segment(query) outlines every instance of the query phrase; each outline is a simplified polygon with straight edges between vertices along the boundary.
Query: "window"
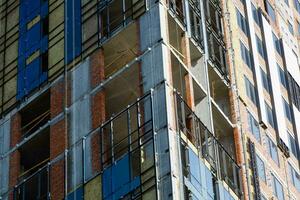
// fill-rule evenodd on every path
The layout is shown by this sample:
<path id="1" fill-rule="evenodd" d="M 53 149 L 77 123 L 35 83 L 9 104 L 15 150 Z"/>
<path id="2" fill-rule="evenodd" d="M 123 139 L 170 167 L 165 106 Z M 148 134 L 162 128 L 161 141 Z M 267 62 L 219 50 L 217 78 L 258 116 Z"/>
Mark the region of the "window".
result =
<path id="1" fill-rule="evenodd" d="M 252 54 L 250 52 L 240 40 L 240 44 L 241 54 L 243 60 L 252 71 L 254 71 L 253 65 Z"/>
<path id="2" fill-rule="evenodd" d="M 252 84 L 246 76 L 244 76 L 245 83 L 246 87 L 246 91 L 247 95 L 256 106 L 257 104 L 257 99 L 255 86 Z"/>
<path id="3" fill-rule="evenodd" d="M 296 10 L 297 10 L 298 13 L 300 13 L 300 5 L 299 0 L 294 0 L 294 4 L 296 5 L 294 5 Z"/>
<path id="4" fill-rule="evenodd" d="M 287 6 L 289 6 L 289 0 L 284 0 Z"/>
<path id="5" fill-rule="evenodd" d="M 290 92 L 292 99 L 293 104 L 297 107 L 298 110 L 300 110 L 300 88 L 299 86 L 290 73 L 288 75 L 288 80 Z"/>
<path id="6" fill-rule="evenodd" d="M 259 124 L 255 119 L 249 111 L 248 113 L 248 117 L 249 133 L 250 131 L 255 138 L 256 138 L 256 140 L 260 142 L 261 140 L 259 125 Z"/>
<path id="7" fill-rule="evenodd" d="M 289 164 L 289 173 L 291 181 L 294 187 L 300 192 L 300 176 L 292 166 L 289 162 L 288 166 Z"/>
<path id="8" fill-rule="evenodd" d="M 266 182 L 265 166 L 263 161 L 257 154 L 256 157 L 256 162 L 258 174 L 261 180 L 265 182 Z"/>
<path id="9" fill-rule="evenodd" d="M 300 24 L 297 20 L 296 25 L 297 31 L 297 35 L 300 36 Z"/>
<path id="10" fill-rule="evenodd" d="M 261 39 L 256 35 L 256 37 L 257 49 L 259 53 L 262 57 L 263 58 L 265 59 L 265 52 L 263 43 Z"/>
<path id="11" fill-rule="evenodd" d="M 281 42 L 280 41 L 274 33 L 273 34 L 273 38 L 274 46 L 279 55 L 283 56 L 282 55 L 283 51 L 282 53 Z"/>
<path id="12" fill-rule="evenodd" d="M 269 1 L 266 0 L 265 3 L 266 10 L 269 16 L 274 23 L 276 21 L 276 17 L 274 8 L 272 6 Z"/>
<path id="13" fill-rule="evenodd" d="M 286 103 L 286 101 L 282 96 L 283 105 L 285 113 L 285 117 L 291 122 L 292 122 L 292 118 L 291 109 L 290 105 L 289 105 L 287 101 Z"/>
<path id="14" fill-rule="evenodd" d="M 271 90 L 269 89 L 271 88 L 270 85 L 271 85 L 270 83 L 270 79 L 269 77 L 263 69 L 261 67 L 261 74 L 263 85 L 263 86 L 268 93 L 270 93 Z"/>
<path id="15" fill-rule="evenodd" d="M 242 15 L 238 9 L 236 9 L 237 19 L 239 27 L 240 27 L 246 36 L 249 36 L 249 28 L 247 19 Z"/>
<path id="16" fill-rule="evenodd" d="M 297 147 L 296 141 L 295 139 L 289 131 L 288 133 L 289 147 L 291 153 L 297 158 L 298 158 Z"/>
<path id="17" fill-rule="evenodd" d="M 265 102 L 266 111 L 268 123 L 274 128 L 275 128 L 275 123 L 273 109 Z"/>
<path id="18" fill-rule="evenodd" d="M 282 184 L 279 181 L 274 175 L 273 173 L 272 176 L 272 184 L 273 194 L 276 196 L 278 200 L 284 200 L 284 196 Z"/>
<path id="19" fill-rule="evenodd" d="M 279 159 L 278 154 L 277 147 L 273 141 L 271 140 L 269 136 L 267 136 L 267 138 L 268 152 L 270 156 L 277 165 L 279 166 Z"/>
<path id="20" fill-rule="evenodd" d="M 254 7 L 253 3 L 251 3 L 252 12 L 254 20 L 258 26 L 259 25 L 260 25 L 259 13 L 255 6 Z"/>
<path id="21" fill-rule="evenodd" d="M 293 26 L 289 21 L 288 24 L 289 31 L 293 36 L 294 33 Z"/>
<path id="22" fill-rule="evenodd" d="M 287 84 L 285 72 L 281 67 L 277 64 L 278 71 L 281 83 L 285 88 L 287 88 Z"/>

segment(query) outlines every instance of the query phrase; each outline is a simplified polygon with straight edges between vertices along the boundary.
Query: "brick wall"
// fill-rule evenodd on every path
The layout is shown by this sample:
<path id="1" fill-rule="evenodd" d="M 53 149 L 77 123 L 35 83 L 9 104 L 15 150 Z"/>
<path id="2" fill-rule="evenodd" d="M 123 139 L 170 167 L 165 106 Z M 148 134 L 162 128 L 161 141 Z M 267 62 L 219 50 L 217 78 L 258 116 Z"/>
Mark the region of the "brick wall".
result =
<path id="1" fill-rule="evenodd" d="M 20 152 L 17 150 L 10 154 L 10 158 L 9 183 L 10 188 L 14 187 L 17 184 L 19 175 L 20 175 Z M 11 148 L 16 146 L 16 144 L 20 142 L 21 134 L 21 117 L 19 113 L 16 113 L 11 119 L 11 141 L 10 146 Z M 9 198 L 12 199 L 13 199 L 13 194 L 12 192 Z"/>
<path id="2" fill-rule="evenodd" d="M 105 94 L 103 90 L 102 91 L 98 91 L 98 92 L 91 96 L 91 104 L 92 124 L 92 129 L 94 129 L 100 126 L 105 120 Z M 99 84 L 105 77 L 104 70 L 104 53 L 102 49 L 99 49 L 91 55 L 91 67 L 90 65 L 91 73 L 91 84 L 92 88 L 93 88 Z M 92 155 L 92 169 L 94 173 L 100 172 L 101 168 L 100 163 L 100 134 L 97 134 L 92 137 L 91 143 Z"/>

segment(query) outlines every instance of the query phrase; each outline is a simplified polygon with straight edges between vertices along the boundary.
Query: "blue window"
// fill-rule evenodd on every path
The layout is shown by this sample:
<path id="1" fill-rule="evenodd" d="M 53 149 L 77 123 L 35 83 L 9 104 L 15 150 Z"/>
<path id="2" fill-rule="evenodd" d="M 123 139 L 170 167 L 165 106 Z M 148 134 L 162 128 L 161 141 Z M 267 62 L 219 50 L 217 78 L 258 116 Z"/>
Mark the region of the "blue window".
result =
<path id="1" fill-rule="evenodd" d="M 292 119 L 291 108 L 287 101 L 282 97 L 283 105 L 285 113 L 285 117 L 291 122 L 292 122 Z"/>
<path id="2" fill-rule="evenodd" d="M 269 1 L 265 0 L 265 4 L 266 10 L 269 16 L 274 23 L 276 21 L 276 17 L 274 8 L 272 6 Z"/>
<path id="3" fill-rule="evenodd" d="M 245 83 L 247 96 L 248 96 L 255 105 L 257 105 L 257 98 L 256 89 L 255 87 L 249 80 L 245 75 L 244 77 Z"/>
<path id="4" fill-rule="evenodd" d="M 256 39 L 257 49 L 262 58 L 266 59 L 264 58 L 266 58 L 265 48 L 264 50 L 264 45 L 261 39 L 256 35 Z"/>
<path id="5" fill-rule="evenodd" d="M 274 112 L 272 108 L 265 102 L 265 105 L 267 117 L 268 122 L 274 129 L 275 127 Z"/>
<path id="6" fill-rule="evenodd" d="M 261 141 L 261 137 L 260 133 L 259 124 L 255 119 L 249 111 L 248 114 L 248 122 L 249 130 L 253 135 L 256 139 L 256 140 L 260 142 Z"/>
<path id="7" fill-rule="evenodd" d="M 295 8 L 300 15 L 300 5 L 299 0 L 294 0 L 294 4 Z"/>
<path id="8" fill-rule="evenodd" d="M 261 74 L 263 86 L 268 93 L 270 93 L 271 89 L 270 79 L 269 77 L 263 69 L 261 67 Z"/>
<path id="9" fill-rule="evenodd" d="M 259 16 L 259 13 L 255 6 L 254 7 L 253 3 L 251 3 L 252 14 L 255 22 L 256 22 L 257 26 L 258 25 L 262 24 L 260 22 Z"/>
<path id="10" fill-rule="evenodd" d="M 299 193 L 300 191 L 300 177 L 299 173 L 297 173 L 295 169 L 294 169 L 290 163 L 288 164 L 289 166 L 289 173 L 290 179 L 293 185 L 298 191 Z"/>
<path id="11" fill-rule="evenodd" d="M 288 26 L 289 30 L 292 35 L 294 34 L 293 26 L 292 23 L 288 22 Z"/>
<path id="12" fill-rule="evenodd" d="M 247 19 L 242 15 L 238 9 L 236 9 L 237 19 L 239 27 L 240 27 L 246 36 L 249 36 L 249 28 Z"/>
<path id="13" fill-rule="evenodd" d="M 252 71 L 254 71 L 253 62 L 252 54 L 250 52 L 240 40 L 240 44 L 241 54 L 243 60 Z"/>
<path id="14" fill-rule="evenodd" d="M 273 40 L 274 46 L 279 55 L 282 56 L 283 54 L 281 42 L 279 38 L 273 33 Z"/>
<path id="15" fill-rule="evenodd" d="M 297 144 L 295 139 L 290 132 L 288 132 L 289 148 L 291 153 L 297 158 L 298 158 L 297 154 L 298 155 L 297 151 L 298 152 L 297 148 Z"/>
<path id="16" fill-rule="evenodd" d="M 284 196 L 283 187 L 281 183 L 279 181 L 274 175 L 273 173 L 272 175 L 272 184 L 273 194 L 276 196 L 278 200 L 284 200 Z"/>
<path id="17" fill-rule="evenodd" d="M 266 182 L 266 178 L 265 167 L 263 160 L 257 155 L 256 156 L 256 162 L 258 174 L 261 180 L 265 182 Z"/>
<path id="18" fill-rule="evenodd" d="M 279 160 L 277 147 L 273 141 L 268 137 L 270 136 L 267 136 L 267 142 L 268 152 L 270 156 L 277 165 L 279 166 Z"/>
<path id="19" fill-rule="evenodd" d="M 287 82 L 285 72 L 281 67 L 277 64 L 278 71 L 281 83 L 286 89 L 287 87 Z"/>

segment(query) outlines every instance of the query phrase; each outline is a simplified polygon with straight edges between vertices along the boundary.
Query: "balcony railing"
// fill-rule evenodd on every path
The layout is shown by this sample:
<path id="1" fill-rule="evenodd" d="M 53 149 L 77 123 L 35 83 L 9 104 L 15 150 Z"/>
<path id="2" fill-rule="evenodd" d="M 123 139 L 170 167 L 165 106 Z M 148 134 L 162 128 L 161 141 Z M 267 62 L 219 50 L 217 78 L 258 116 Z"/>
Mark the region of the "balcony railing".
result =
<path id="1" fill-rule="evenodd" d="M 19 185 L 15 186 L 13 195 L 14 199 L 15 200 L 22 200 L 31 199 L 46 200 L 50 199 L 50 182 L 49 175 L 50 167 L 51 166 L 47 165 L 41 168 L 33 174 L 21 181 Z"/>
<path id="2" fill-rule="evenodd" d="M 189 7 L 190 17 L 191 31 L 191 35 L 194 40 L 198 43 L 202 50 L 204 50 L 204 43 L 203 28 L 201 18 L 201 11 L 200 7 L 199 2 L 193 0 L 189 0 Z"/>
<path id="3" fill-rule="evenodd" d="M 240 176 L 241 171 L 239 165 L 235 161 L 233 157 L 229 154 L 223 146 L 214 135 L 210 132 L 196 115 L 189 107 L 184 100 L 179 94 L 175 93 L 176 98 L 177 112 L 177 118 L 178 126 L 181 135 L 182 133 L 202 154 L 203 158 L 207 160 L 215 174 L 220 171 L 219 177 L 226 182 L 237 195 L 242 195 L 241 186 L 241 181 Z"/>
<path id="4" fill-rule="evenodd" d="M 101 29 L 97 31 L 99 32 L 100 43 L 107 38 L 121 27 L 125 27 L 130 22 L 137 18 L 141 15 L 146 11 L 146 0 L 138 0 L 133 3 L 133 1 L 131 0 L 103 0 L 105 1 L 100 1 L 99 7 L 100 13 L 99 11 L 100 19 L 99 24 Z"/>
<path id="5" fill-rule="evenodd" d="M 156 186 L 155 154 L 154 149 L 153 121 L 152 96 L 149 92 L 117 114 L 113 116 L 106 122 L 69 147 L 68 151 L 63 155 L 56 158 L 26 177 L 20 179 L 18 184 L 11 190 L 1 196 L 0 199 L 12 196 L 14 200 L 36 199 L 43 200 L 48 200 L 51 196 L 51 189 L 50 184 L 55 178 L 57 172 L 62 173 L 59 179 L 63 182 L 61 191 L 65 192 L 66 187 L 70 192 L 75 185 L 71 185 L 69 172 L 65 171 L 66 166 L 71 167 L 72 163 L 72 151 L 76 152 L 76 158 L 77 166 L 82 168 L 78 170 L 81 182 L 75 184 L 83 185 L 94 177 L 101 173 L 104 178 L 104 173 L 112 180 L 113 176 L 108 176 L 106 172 L 119 170 L 116 174 L 120 174 L 129 173 L 125 175 L 124 184 L 116 193 L 120 194 L 123 193 L 124 198 L 138 199 L 148 192 L 157 191 Z M 100 165 L 100 169 L 90 174 L 87 164 L 93 161 L 92 165 Z M 113 190 L 105 190 L 108 186 L 102 189 L 104 199 L 111 199 L 113 194 L 107 192 Z M 91 152 L 86 150 L 91 150 L 93 145 L 94 151 L 97 155 L 91 157 Z M 110 183 L 122 181 L 122 176 L 113 181 L 106 181 Z M 65 184 L 63 178 L 67 178 L 70 183 Z M 100 144 L 100 148 L 95 148 L 95 143 Z M 98 139 L 96 143 L 91 141 Z M 116 186 L 110 186 L 112 189 Z"/>

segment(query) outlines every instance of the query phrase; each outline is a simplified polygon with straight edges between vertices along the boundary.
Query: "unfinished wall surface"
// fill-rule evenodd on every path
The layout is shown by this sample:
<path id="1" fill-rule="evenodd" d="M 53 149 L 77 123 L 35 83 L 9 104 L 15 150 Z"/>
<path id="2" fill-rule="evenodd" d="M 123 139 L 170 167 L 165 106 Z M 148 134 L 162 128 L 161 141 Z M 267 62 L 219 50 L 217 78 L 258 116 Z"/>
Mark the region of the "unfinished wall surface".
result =
<path id="1" fill-rule="evenodd" d="M 0 153 L 1 155 L 7 152 L 10 148 L 10 131 L 11 127 L 10 123 L 10 117 L 3 119 L 2 123 L 0 127 Z M 9 156 L 6 156 L 0 160 L 0 178 L 1 176 L 0 183 L 0 193 L 4 193 L 8 191 L 9 187 L 9 166 L 10 168 L 9 161 Z"/>

